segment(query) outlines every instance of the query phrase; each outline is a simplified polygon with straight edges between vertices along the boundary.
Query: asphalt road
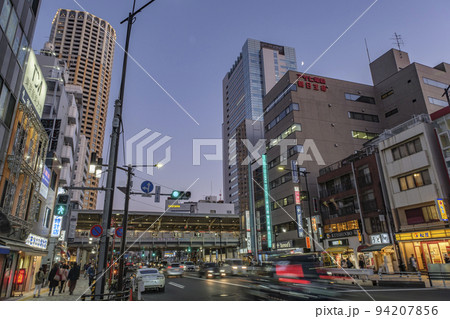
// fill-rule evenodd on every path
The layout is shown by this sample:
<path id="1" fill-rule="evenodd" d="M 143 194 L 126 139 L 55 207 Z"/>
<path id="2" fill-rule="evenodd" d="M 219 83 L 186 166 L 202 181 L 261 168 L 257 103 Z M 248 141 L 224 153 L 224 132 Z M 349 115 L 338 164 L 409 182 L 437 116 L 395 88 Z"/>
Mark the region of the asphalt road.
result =
<path id="1" fill-rule="evenodd" d="M 246 301 L 251 300 L 246 294 L 246 289 L 248 289 L 248 283 L 245 277 L 234 277 L 211 279 L 198 278 L 195 273 L 190 273 L 181 278 L 166 278 L 166 288 L 164 293 L 151 291 L 143 294 L 144 301 Z M 414 288 L 364 287 L 365 291 L 357 286 L 345 286 L 341 285 L 335 287 L 341 291 L 338 297 L 341 300 L 369 301 L 373 300 L 380 301 L 450 301 L 450 289 L 436 288 Z"/>

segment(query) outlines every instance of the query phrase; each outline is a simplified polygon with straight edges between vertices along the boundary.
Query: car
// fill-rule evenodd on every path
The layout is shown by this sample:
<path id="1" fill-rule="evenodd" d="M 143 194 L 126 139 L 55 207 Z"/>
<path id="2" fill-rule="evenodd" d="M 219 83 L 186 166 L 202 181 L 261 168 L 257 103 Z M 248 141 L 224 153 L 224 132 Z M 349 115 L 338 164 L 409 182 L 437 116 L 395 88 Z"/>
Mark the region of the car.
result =
<path id="1" fill-rule="evenodd" d="M 184 271 L 188 272 L 191 271 L 195 271 L 195 264 L 191 261 L 183 261 L 185 262 L 181 262 L 181 265 Z"/>
<path id="2" fill-rule="evenodd" d="M 161 261 L 160 263 L 159 261 L 158 268 L 161 269 L 165 269 L 167 267 L 168 263 L 167 261 Z"/>
<path id="3" fill-rule="evenodd" d="M 183 273 L 184 273 L 183 269 L 180 264 L 181 263 L 170 263 L 165 270 L 168 277 L 169 276 L 176 276 L 183 277 Z"/>
<path id="4" fill-rule="evenodd" d="M 143 269 L 138 269 L 137 272 L 136 276 L 137 280 L 142 280 L 144 286 L 144 290 L 155 289 L 164 292 L 165 288 L 165 276 L 159 272 L 159 270 L 155 268 L 141 268 Z"/>
<path id="5" fill-rule="evenodd" d="M 200 267 L 199 274 L 200 277 L 209 278 L 213 278 L 218 277 L 222 278 L 226 276 L 225 270 L 221 268 L 218 264 L 214 263 L 205 263 Z"/>
<path id="6" fill-rule="evenodd" d="M 227 275 L 246 275 L 247 273 L 247 266 L 244 265 L 242 260 L 235 258 L 237 259 L 232 258 L 234 259 L 226 259 L 222 267 Z"/>

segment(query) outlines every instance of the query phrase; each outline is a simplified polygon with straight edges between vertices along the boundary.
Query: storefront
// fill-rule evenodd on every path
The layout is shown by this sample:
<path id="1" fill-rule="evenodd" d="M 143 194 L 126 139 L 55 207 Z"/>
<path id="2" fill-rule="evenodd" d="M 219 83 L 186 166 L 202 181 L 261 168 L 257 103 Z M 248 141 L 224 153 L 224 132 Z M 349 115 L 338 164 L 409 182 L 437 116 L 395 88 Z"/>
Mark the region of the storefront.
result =
<path id="1" fill-rule="evenodd" d="M 450 256 L 450 229 L 441 229 L 437 230 L 431 230 L 418 232 L 404 233 L 400 233 L 396 234 L 396 238 L 399 243 L 402 261 L 408 266 L 408 270 L 412 270 L 409 261 L 411 256 L 414 256 L 418 266 L 419 270 L 428 271 L 428 264 L 443 264 L 446 255 Z"/>
<path id="2" fill-rule="evenodd" d="M 351 262 L 354 268 L 358 267 L 356 256 L 357 249 L 360 244 L 358 236 L 345 237 L 347 238 L 327 240 L 326 243 L 326 249 L 322 254 L 323 262 L 324 266 L 331 267 L 341 267 L 348 268 L 347 260 Z M 348 230 L 347 232 L 337 233 L 332 234 L 335 236 L 344 235 L 348 235 Z"/>

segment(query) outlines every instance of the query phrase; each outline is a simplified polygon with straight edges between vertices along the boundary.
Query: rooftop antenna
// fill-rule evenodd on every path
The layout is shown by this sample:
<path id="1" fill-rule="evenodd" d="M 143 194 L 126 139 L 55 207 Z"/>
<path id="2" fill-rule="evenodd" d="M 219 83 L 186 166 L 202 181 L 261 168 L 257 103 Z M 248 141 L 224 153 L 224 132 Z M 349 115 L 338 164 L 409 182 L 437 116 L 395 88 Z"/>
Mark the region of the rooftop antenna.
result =
<path id="1" fill-rule="evenodd" d="M 450 98 L 449 93 L 450 85 L 445 89 L 444 90 L 444 94 L 443 92 L 442 97 L 445 96 L 446 96 L 448 104 L 449 104 L 448 106 L 450 107 Z"/>
<path id="2" fill-rule="evenodd" d="M 366 50 L 369 62 L 370 65 L 371 61 L 370 56 L 369 54 L 369 51 L 367 43 L 366 38 L 364 38 Z"/>
<path id="3" fill-rule="evenodd" d="M 396 44 L 398 48 L 399 53 L 400 51 L 400 55 L 401 57 L 402 49 L 401 51 L 401 46 L 404 46 L 404 42 L 401 36 L 402 35 L 400 35 L 395 32 L 394 34 L 394 38 L 391 38 L 391 40 L 394 40 L 394 44 Z"/>

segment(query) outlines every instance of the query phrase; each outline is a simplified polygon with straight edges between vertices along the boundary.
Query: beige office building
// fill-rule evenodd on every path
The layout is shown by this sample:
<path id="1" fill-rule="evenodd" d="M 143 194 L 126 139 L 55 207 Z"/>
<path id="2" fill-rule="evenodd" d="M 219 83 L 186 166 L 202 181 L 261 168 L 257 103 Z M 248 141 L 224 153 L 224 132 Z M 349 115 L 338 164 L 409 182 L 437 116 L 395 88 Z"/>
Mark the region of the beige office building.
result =
<path id="1" fill-rule="evenodd" d="M 108 104 L 114 52 L 114 46 L 116 38 L 115 31 L 108 22 L 89 13 L 75 10 L 59 9 L 54 18 L 49 41 L 54 44 L 54 50 L 57 56 L 66 60 L 69 68 L 69 82 L 83 87 L 83 113 L 81 127 L 81 134 L 85 135 L 91 147 L 90 153 L 96 153 L 98 157 L 102 157 L 103 146 Z M 97 192 L 85 190 L 83 208 L 93 210 L 96 206 Z M 91 174 L 87 181 L 86 186 L 94 187 L 98 186 L 98 180 Z"/>

